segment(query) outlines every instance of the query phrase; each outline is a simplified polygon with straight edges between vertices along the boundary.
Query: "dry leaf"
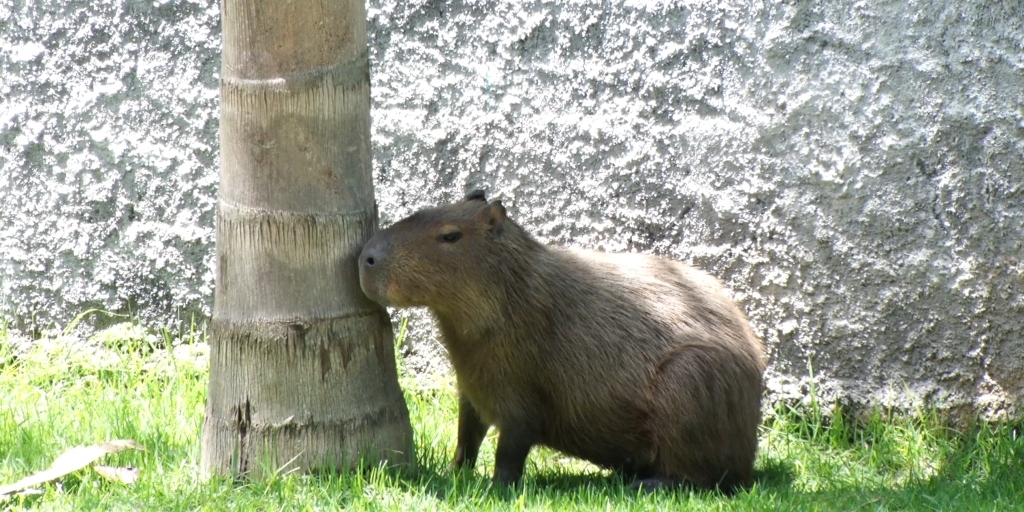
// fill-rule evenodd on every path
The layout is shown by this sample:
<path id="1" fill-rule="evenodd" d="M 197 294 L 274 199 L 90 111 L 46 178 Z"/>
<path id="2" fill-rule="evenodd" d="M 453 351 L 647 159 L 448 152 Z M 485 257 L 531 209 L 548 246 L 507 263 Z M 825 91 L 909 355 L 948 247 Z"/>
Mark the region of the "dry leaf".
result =
<path id="1" fill-rule="evenodd" d="M 140 476 L 140 472 L 138 468 L 132 467 L 116 467 L 97 465 L 93 467 L 96 472 L 103 477 L 109 480 L 130 485 L 134 483 Z"/>
<path id="2" fill-rule="evenodd" d="M 145 451 L 144 447 L 132 440 L 115 440 L 88 446 L 81 446 L 70 449 L 57 458 L 48 469 L 41 471 L 12 484 L 5 486 L 0 486 L 0 497 L 6 496 L 43 483 L 49 482 L 85 467 L 108 453 L 115 453 L 130 448 Z"/>
<path id="3" fill-rule="evenodd" d="M 39 495 L 44 494 L 44 490 L 33 488 L 23 489 L 19 491 L 9 494 L 0 494 L 0 502 L 12 498 L 22 496 L 20 497 Z"/>

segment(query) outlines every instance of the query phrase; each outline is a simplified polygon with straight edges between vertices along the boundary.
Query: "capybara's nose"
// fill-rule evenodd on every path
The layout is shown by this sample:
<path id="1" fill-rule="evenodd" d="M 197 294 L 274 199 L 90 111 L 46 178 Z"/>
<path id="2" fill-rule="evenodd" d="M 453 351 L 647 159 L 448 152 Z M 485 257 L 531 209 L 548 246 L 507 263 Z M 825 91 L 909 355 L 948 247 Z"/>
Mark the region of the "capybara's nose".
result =
<path id="1" fill-rule="evenodd" d="M 370 271 L 381 265 L 382 258 L 384 253 L 384 249 L 383 245 L 378 238 L 373 238 L 365 245 L 359 257 L 360 271 Z"/>
<path id="2" fill-rule="evenodd" d="M 365 245 L 359 256 L 358 262 L 358 268 L 360 287 L 369 298 L 381 304 L 386 304 L 386 302 L 378 291 L 380 275 L 384 268 L 383 259 L 386 253 L 387 244 L 378 237 L 374 237 Z"/>
<path id="3" fill-rule="evenodd" d="M 367 267 L 375 267 L 378 257 L 373 253 L 368 253 L 364 255 L 363 264 Z"/>

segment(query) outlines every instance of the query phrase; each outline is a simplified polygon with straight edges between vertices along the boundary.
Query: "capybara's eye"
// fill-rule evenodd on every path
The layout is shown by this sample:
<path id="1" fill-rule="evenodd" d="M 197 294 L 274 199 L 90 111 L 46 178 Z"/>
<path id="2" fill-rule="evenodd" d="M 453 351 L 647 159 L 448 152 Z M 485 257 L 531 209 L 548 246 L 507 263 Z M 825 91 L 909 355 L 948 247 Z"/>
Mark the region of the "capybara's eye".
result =
<path id="1" fill-rule="evenodd" d="M 457 241 L 462 238 L 462 232 L 455 232 L 445 233 L 440 235 L 439 239 L 443 242 L 448 243 L 453 243 Z"/>

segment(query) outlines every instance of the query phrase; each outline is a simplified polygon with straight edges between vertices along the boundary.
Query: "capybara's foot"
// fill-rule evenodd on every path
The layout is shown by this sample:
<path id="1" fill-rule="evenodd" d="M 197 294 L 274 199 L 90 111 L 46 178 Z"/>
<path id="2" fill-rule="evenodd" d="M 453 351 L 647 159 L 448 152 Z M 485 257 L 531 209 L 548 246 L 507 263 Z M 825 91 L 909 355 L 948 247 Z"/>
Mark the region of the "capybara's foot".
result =
<path id="1" fill-rule="evenodd" d="M 683 483 L 680 481 L 675 479 L 664 477 L 656 477 L 639 478 L 632 481 L 630 487 L 649 493 L 664 489 L 667 490 L 671 490 L 678 487 Z"/>

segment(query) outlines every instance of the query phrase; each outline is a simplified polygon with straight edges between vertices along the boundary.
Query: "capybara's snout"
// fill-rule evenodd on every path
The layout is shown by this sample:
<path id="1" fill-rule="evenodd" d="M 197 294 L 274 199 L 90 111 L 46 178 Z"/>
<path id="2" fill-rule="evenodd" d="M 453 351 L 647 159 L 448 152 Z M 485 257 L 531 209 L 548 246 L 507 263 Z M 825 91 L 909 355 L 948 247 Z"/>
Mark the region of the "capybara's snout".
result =
<path id="1" fill-rule="evenodd" d="M 388 305 L 380 289 L 380 285 L 385 261 L 387 245 L 385 240 L 377 235 L 369 240 L 363 248 L 358 258 L 359 276 L 360 287 L 368 298 L 383 305 Z"/>

